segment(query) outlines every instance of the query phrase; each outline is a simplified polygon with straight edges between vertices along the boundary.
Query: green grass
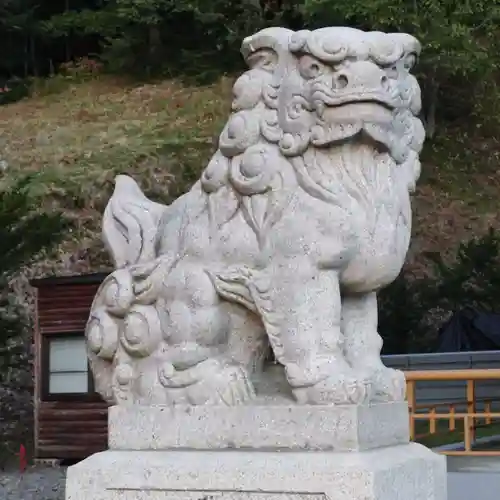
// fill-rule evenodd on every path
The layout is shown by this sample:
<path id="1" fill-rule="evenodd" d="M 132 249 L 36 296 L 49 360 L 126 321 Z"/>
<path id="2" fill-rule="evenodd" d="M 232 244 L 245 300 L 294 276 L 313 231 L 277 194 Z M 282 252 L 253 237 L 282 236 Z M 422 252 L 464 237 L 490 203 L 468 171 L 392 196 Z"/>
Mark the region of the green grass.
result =
<path id="1" fill-rule="evenodd" d="M 168 81 L 139 85 L 103 77 L 80 82 L 69 81 L 62 85 L 61 78 L 56 77 L 57 92 L 46 85 L 39 94 L 10 105 L 0 106 L 0 159 L 7 162 L 8 167 L 0 182 L 5 183 L 22 173 L 36 171 L 41 174 L 40 183 L 32 193 L 44 207 L 60 206 L 75 221 L 75 228 L 59 250 L 60 260 L 81 260 L 80 253 L 86 262 L 78 271 L 94 270 L 108 263 L 100 239 L 100 226 L 102 213 L 112 191 L 114 177 L 121 172 L 134 177 L 148 196 L 158 201 L 169 202 L 190 187 L 207 164 L 214 149 L 214 140 L 220 133 L 230 112 L 232 79 L 223 78 L 215 84 L 203 87 L 186 87 L 175 81 Z"/>
<path id="2" fill-rule="evenodd" d="M 428 447 L 432 448 L 450 444 L 459 443 L 464 442 L 463 421 L 457 420 L 457 430 L 451 432 L 448 429 L 448 422 L 443 420 L 436 422 L 437 433 L 433 435 L 429 435 L 416 439 L 416 441 Z M 476 439 L 500 435 L 500 422 L 494 422 L 489 425 L 480 425 L 476 430 Z M 417 436 L 428 432 L 429 427 L 428 422 L 418 421 L 416 423 L 416 432 Z"/>

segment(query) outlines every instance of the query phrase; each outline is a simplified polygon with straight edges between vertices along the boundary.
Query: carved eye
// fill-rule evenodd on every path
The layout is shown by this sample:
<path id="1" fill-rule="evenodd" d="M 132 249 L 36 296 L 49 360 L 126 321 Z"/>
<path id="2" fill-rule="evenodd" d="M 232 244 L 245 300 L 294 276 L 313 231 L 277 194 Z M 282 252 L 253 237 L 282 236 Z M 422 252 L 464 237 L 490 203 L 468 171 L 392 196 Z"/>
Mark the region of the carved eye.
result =
<path id="1" fill-rule="evenodd" d="M 410 54 L 405 58 L 404 63 L 404 68 L 408 71 L 410 71 L 412 69 L 416 62 L 416 55 L 414 54 Z"/>
<path id="2" fill-rule="evenodd" d="M 317 77 L 323 73 L 325 68 L 323 64 L 318 60 L 306 55 L 301 58 L 299 62 L 299 70 L 301 75 L 306 79 L 312 79 Z"/>

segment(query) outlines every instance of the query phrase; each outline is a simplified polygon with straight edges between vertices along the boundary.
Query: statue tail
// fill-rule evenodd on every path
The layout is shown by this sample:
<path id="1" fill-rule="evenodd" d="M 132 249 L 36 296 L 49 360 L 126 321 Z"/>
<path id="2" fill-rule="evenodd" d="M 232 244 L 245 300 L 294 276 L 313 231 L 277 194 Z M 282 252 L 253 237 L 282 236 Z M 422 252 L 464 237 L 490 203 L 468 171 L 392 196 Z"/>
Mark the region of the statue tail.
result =
<path id="1" fill-rule="evenodd" d="M 115 178 L 115 190 L 109 201 L 104 213 L 102 234 L 103 240 L 114 262 L 116 268 L 121 268 L 140 263 L 150 262 L 156 258 L 156 251 L 155 247 L 158 224 L 163 214 L 168 207 L 151 201 L 143 193 L 137 184 L 130 176 L 120 175 Z"/>

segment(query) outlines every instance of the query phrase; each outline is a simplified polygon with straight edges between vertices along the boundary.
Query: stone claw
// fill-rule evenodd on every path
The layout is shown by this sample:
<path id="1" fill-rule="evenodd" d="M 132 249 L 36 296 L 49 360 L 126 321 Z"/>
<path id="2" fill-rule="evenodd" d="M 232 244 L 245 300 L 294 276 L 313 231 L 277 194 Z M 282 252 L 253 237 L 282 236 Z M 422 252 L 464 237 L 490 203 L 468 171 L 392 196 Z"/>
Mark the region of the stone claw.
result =
<path id="1" fill-rule="evenodd" d="M 298 388 L 293 391 L 296 398 L 299 404 L 343 405 L 357 405 L 365 403 L 370 399 L 371 393 L 371 385 L 370 380 L 353 376 L 339 375 L 332 375 L 312 386 L 304 388 Z"/>
<path id="2" fill-rule="evenodd" d="M 392 369 L 393 368 L 382 367 L 373 372 L 369 377 L 373 387 L 372 401 L 382 402 L 397 401 L 402 401 L 405 399 L 406 391 L 406 381 L 403 371 Z"/>

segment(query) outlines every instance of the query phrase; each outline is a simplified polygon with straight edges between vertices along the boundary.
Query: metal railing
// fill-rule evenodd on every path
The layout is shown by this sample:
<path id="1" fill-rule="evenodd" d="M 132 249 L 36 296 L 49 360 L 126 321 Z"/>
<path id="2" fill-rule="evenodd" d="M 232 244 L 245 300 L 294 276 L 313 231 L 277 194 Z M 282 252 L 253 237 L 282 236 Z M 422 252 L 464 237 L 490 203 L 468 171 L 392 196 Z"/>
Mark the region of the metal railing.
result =
<path id="1" fill-rule="evenodd" d="M 412 440 L 438 435 L 439 433 L 457 431 L 457 421 L 463 421 L 464 450 L 443 450 L 442 453 L 449 455 L 461 455 L 500 456 L 500 450 L 473 450 L 478 428 L 492 425 L 496 419 L 500 422 L 500 412 L 492 412 L 492 404 L 499 399 L 485 399 L 481 400 L 483 411 L 478 411 L 478 403 L 475 384 L 477 381 L 494 380 L 500 380 L 500 369 L 465 369 L 461 370 L 437 370 L 409 371 L 405 372 L 407 387 L 407 399 L 409 408 L 410 428 L 410 436 Z M 465 399 L 461 401 L 443 402 L 421 405 L 417 404 L 416 391 L 416 383 L 427 382 L 460 381 L 465 382 Z M 417 434 L 417 422 L 428 422 L 428 432 Z M 447 427 L 443 428 L 438 425 L 442 421 L 447 421 Z M 457 407 L 465 407 L 466 411 L 457 411 Z"/>

